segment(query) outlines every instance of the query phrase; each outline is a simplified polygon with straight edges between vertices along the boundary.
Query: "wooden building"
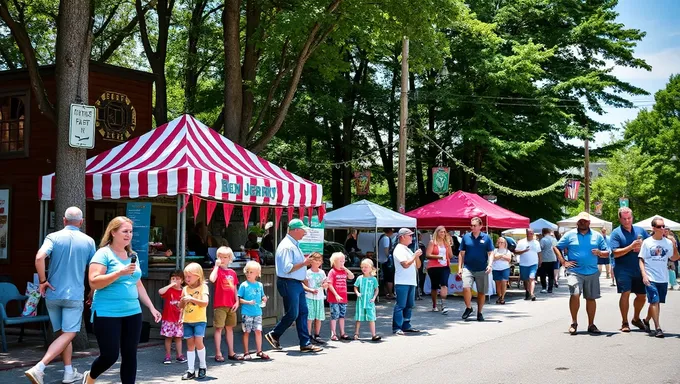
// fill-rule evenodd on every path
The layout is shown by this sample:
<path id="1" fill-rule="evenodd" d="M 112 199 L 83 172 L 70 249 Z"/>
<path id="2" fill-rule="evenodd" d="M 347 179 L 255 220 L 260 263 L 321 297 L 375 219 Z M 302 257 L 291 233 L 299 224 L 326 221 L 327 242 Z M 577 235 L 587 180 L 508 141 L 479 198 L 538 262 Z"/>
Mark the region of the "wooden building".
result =
<path id="1" fill-rule="evenodd" d="M 55 172 L 57 130 L 55 125 L 41 114 L 31 88 L 29 76 L 26 70 L 0 72 L 0 275 L 7 275 L 22 292 L 25 288 L 25 283 L 33 279 L 35 255 L 42 240 L 39 236 L 40 222 L 39 177 Z M 148 73 L 97 63 L 90 63 L 88 99 L 87 104 L 97 106 L 97 130 L 95 134 L 95 147 L 87 152 L 87 158 L 110 149 L 123 142 L 146 133 L 153 127 L 152 116 L 152 98 L 153 76 Z M 56 98 L 55 66 L 44 66 L 40 70 L 49 99 L 54 103 Z M 92 216 L 91 202 L 87 206 L 85 219 L 88 233 L 103 232 Z M 54 205 L 49 203 L 50 230 L 60 229 L 63 212 L 54 212 Z"/>

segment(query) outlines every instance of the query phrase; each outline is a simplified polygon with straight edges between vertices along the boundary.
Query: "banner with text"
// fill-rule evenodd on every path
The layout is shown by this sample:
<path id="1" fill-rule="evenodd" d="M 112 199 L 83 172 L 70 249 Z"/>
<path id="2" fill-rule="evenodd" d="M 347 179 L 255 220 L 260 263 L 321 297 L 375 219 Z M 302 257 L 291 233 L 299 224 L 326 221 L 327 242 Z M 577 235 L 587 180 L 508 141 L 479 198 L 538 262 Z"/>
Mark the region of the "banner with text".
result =
<path id="1" fill-rule="evenodd" d="M 151 203 L 142 203 L 134 202 L 132 203 L 127 203 L 126 212 L 126 216 L 133 221 L 133 235 L 131 245 L 133 251 L 137 253 L 138 262 L 141 269 L 143 278 L 148 276 L 148 264 L 149 254 L 148 250 L 149 246 L 151 207 L 152 207 Z"/>

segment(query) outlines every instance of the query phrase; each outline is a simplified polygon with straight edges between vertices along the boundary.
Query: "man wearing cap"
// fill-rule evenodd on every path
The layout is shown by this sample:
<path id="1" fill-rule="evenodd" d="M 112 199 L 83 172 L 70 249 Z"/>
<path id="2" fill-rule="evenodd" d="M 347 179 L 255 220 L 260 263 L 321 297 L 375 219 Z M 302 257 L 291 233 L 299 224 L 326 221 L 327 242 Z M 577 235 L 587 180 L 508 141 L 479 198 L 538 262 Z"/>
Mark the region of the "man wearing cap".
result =
<path id="1" fill-rule="evenodd" d="M 283 333 L 295 322 L 300 344 L 300 352 L 319 352 L 323 349 L 311 344 L 307 321 L 308 310 L 303 283 L 306 279 L 307 266 L 311 263 L 309 258 L 304 256 L 299 246 L 299 242 L 309 229 L 300 219 L 292 219 L 288 225 L 288 233 L 278 246 L 275 256 L 275 266 L 277 277 L 277 288 L 283 300 L 285 313 L 273 330 L 265 334 L 265 338 L 275 349 L 282 350 L 279 340 Z"/>
<path id="2" fill-rule="evenodd" d="M 638 257 L 643 241 L 650 236 L 643 228 L 633 225 L 633 214 L 631 209 L 627 207 L 621 207 L 618 212 L 619 221 L 621 225 L 612 231 L 610 239 L 610 246 L 614 256 L 613 271 L 617 286 L 617 292 L 621 294 L 619 301 L 619 307 L 622 319 L 621 331 L 626 333 L 631 331 L 628 321 L 630 298 L 631 291 L 636 296 L 633 303 L 634 311 L 631 323 L 643 331 L 645 327 L 640 318 L 640 314 L 646 302 L 646 291 L 638 261 Z"/>
<path id="3" fill-rule="evenodd" d="M 485 321 L 482 312 L 485 301 L 485 296 L 488 289 L 488 276 L 491 272 L 491 267 L 493 260 L 493 252 L 494 248 L 492 239 L 486 233 L 482 232 L 482 220 L 478 217 L 471 218 L 471 232 L 466 233 L 463 237 L 460 246 L 458 273 L 462 278 L 463 282 L 463 291 L 466 308 L 462 316 L 463 319 L 467 319 L 472 313 L 473 309 L 471 305 L 472 295 L 471 291 L 473 283 L 476 283 L 477 293 L 477 321 Z"/>
<path id="4" fill-rule="evenodd" d="M 416 333 L 420 331 L 411 327 L 411 319 L 412 309 L 415 304 L 415 296 L 417 284 L 417 270 L 421 265 L 420 257 L 423 251 L 419 249 L 413 252 L 408 248 L 413 240 L 412 236 L 414 232 L 407 228 L 403 228 L 398 231 L 398 243 L 395 247 L 393 253 L 395 268 L 395 285 L 396 299 L 393 314 L 392 330 L 394 334 L 403 335 L 406 333 Z"/>
<path id="5" fill-rule="evenodd" d="M 569 304 L 572 320 L 569 330 L 569 334 L 576 335 L 578 325 L 577 321 L 580 304 L 580 297 L 582 293 L 586 301 L 586 309 L 588 317 L 588 332 L 594 334 L 601 333 L 594 323 L 596 308 L 596 301 L 600 296 L 598 258 L 609 258 L 609 250 L 603 236 L 599 232 L 590 230 L 590 215 L 582 211 L 577 217 L 577 228 L 569 231 L 561 238 L 557 245 L 558 250 L 568 250 L 567 261 L 562 255 L 557 254 L 560 262 L 568 271 L 567 283 L 570 291 L 570 299 Z"/>

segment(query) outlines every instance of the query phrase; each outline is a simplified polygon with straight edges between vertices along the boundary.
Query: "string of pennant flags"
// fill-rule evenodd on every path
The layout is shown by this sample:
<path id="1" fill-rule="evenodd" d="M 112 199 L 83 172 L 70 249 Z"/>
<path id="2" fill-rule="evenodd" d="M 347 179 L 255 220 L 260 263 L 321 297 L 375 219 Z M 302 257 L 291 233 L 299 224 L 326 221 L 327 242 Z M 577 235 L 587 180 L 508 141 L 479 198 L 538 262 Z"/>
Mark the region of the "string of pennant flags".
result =
<path id="1" fill-rule="evenodd" d="M 209 224 L 216 209 L 218 204 L 222 205 L 225 223 L 225 227 L 228 227 L 235 206 L 239 206 L 242 210 L 245 227 L 247 231 L 249 221 L 253 207 L 252 205 L 242 205 L 205 199 L 199 196 L 186 194 L 184 197 L 184 202 L 179 212 L 184 212 L 191 201 L 194 213 L 194 221 L 196 221 L 201 208 L 201 201 L 205 200 L 206 204 L 206 224 Z M 279 207 L 259 206 L 259 216 L 260 224 L 263 225 L 267 222 L 269 215 L 270 208 L 273 208 L 274 214 L 274 223 L 277 228 L 283 214 L 284 207 Z M 307 216 L 311 219 L 316 208 L 318 219 L 321 222 L 327 210 L 323 204 L 317 207 L 297 207 L 297 215 L 300 220 Z M 287 217 L 292 220 L 296 210 L 294 206 L 287 206 Z"/>

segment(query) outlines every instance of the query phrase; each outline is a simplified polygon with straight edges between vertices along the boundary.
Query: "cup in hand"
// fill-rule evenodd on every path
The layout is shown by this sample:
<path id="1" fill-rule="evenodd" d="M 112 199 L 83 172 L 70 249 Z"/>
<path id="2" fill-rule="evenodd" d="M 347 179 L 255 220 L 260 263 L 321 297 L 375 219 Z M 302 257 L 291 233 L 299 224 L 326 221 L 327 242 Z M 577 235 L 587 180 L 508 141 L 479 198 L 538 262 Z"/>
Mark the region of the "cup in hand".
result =
<path id="1" fill-rule="evenodd" d="M 260 304 L 261 309 L 262 308 L 266 307 L 267 302 L 268 298 L 268 296 L 264 296 Z"/>

